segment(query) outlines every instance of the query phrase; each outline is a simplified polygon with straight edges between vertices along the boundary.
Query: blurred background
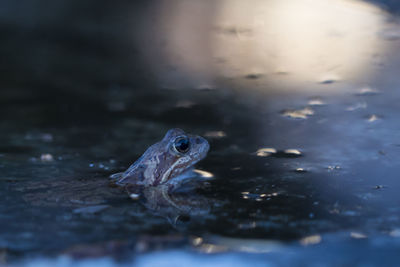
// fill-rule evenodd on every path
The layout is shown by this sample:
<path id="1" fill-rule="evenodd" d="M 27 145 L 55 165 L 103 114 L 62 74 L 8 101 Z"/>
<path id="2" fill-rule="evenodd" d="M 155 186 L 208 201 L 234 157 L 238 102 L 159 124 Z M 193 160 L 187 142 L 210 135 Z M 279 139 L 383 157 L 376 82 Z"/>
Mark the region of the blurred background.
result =
<path id="1" fill-rule="evenodd" d="M 200 264 L 205 261 L 212 265 L 227 264 L 243 266 L 250 261 L 256 265 L 266 263 L 285 265 L 313 263 L 327 265 L 390 265 L 399 261 L 400 239 L 398 160 L 400 153 L 399 91 L 400 47 L 400 4 L 396 1 L 326 0 L 256 0 L 247 2 L 238 0 L 194 1 L 179 0 L 141 1 L 15 1 L 0 2 L 0 197 L 0 264 L 38 265 L 109 264 L 110 266 L 133 260 L 139 267 L 160 264 Z M 161 139 L 167 130 L 176 127 L 205 137 L 211 144 L 210 154 L 197 166 L 211 178 L 194 191 L 180 193 L 157 201 L 147 196 L 145 201 L 133 201 L 123 192 L 108 185 L 108 175 L 125 169 L 141 155 L 147 147 Z M 92 262 L 82 263 L 82 258 L 90 258 Z"/>

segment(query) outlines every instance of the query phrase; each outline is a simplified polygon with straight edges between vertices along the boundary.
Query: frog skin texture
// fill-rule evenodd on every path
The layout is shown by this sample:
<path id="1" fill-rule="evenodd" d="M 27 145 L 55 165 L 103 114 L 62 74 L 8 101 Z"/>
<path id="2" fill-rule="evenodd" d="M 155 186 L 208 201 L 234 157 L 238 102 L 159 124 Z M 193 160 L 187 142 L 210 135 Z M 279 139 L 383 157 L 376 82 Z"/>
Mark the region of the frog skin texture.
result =
<path id="1" fill-rule="evenodd" d="M 114 174 L 109 177 L 118 185 L 127 188 L 128 192 L 132 192 L 137 191 L 131 188 L 157 186 L 167 184 L 176 185 L 179 178 L 186 177 L 190 177 L 195 164 L 207 156 L 210 146 L 206 139 L 199 136 L 187 134 L 182 129 L 170 129 L 161 141 L 149 147 L 141 157 L 135 162 L 124 172 Z"/>

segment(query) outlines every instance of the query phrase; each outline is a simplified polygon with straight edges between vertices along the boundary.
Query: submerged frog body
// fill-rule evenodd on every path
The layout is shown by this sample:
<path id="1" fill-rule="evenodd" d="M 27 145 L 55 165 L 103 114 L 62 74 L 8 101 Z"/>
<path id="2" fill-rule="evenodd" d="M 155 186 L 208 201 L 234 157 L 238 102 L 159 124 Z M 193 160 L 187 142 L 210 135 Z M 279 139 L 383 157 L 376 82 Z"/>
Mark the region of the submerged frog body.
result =
<path id="1" fill-rule="evenodd" d="M 141 157 L 135 162 L 124 172 L 111 175 L 110 178 L 114 180 L 117 185 L 124 186 L 140 186 L 145 187 L 156 186 L 168 183 L 173 184 L 175 180 L 181 180 L 176 178 L 186 176 L 193 170 L 195 164 L 204 158 L 207 154 L 209 147 L 208 141 L 199 136 L 186 134 L 182 129 L 171 129 L 166 134 L 164 138 L 159 142 L 149 147 Z"/>

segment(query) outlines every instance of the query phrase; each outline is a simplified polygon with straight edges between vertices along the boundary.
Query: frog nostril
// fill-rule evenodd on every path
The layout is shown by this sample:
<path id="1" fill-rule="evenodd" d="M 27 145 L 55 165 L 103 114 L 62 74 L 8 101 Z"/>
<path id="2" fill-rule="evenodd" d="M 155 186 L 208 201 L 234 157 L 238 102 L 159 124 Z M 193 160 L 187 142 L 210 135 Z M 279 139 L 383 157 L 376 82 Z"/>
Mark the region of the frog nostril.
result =
<path id="1" fill-rule="evenodd" d="M 196 144 L 200 144 L 204 142 L 203 141 L 202 138 L 197 137 L 195 140 Z"/>

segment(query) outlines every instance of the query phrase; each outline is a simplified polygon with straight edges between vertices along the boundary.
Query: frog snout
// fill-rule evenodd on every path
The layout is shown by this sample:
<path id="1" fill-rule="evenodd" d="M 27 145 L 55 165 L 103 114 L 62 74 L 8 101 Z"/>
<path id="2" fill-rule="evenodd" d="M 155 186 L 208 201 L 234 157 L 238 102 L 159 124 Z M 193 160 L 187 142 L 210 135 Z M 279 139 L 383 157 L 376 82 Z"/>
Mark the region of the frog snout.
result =
<path id="1" fill-rule="evenodd" d="M 195 139 L 195 143 L 199 145 L 202 144 L 204 144 L 208 141 L 201 137 L 196 137 Z"/>

